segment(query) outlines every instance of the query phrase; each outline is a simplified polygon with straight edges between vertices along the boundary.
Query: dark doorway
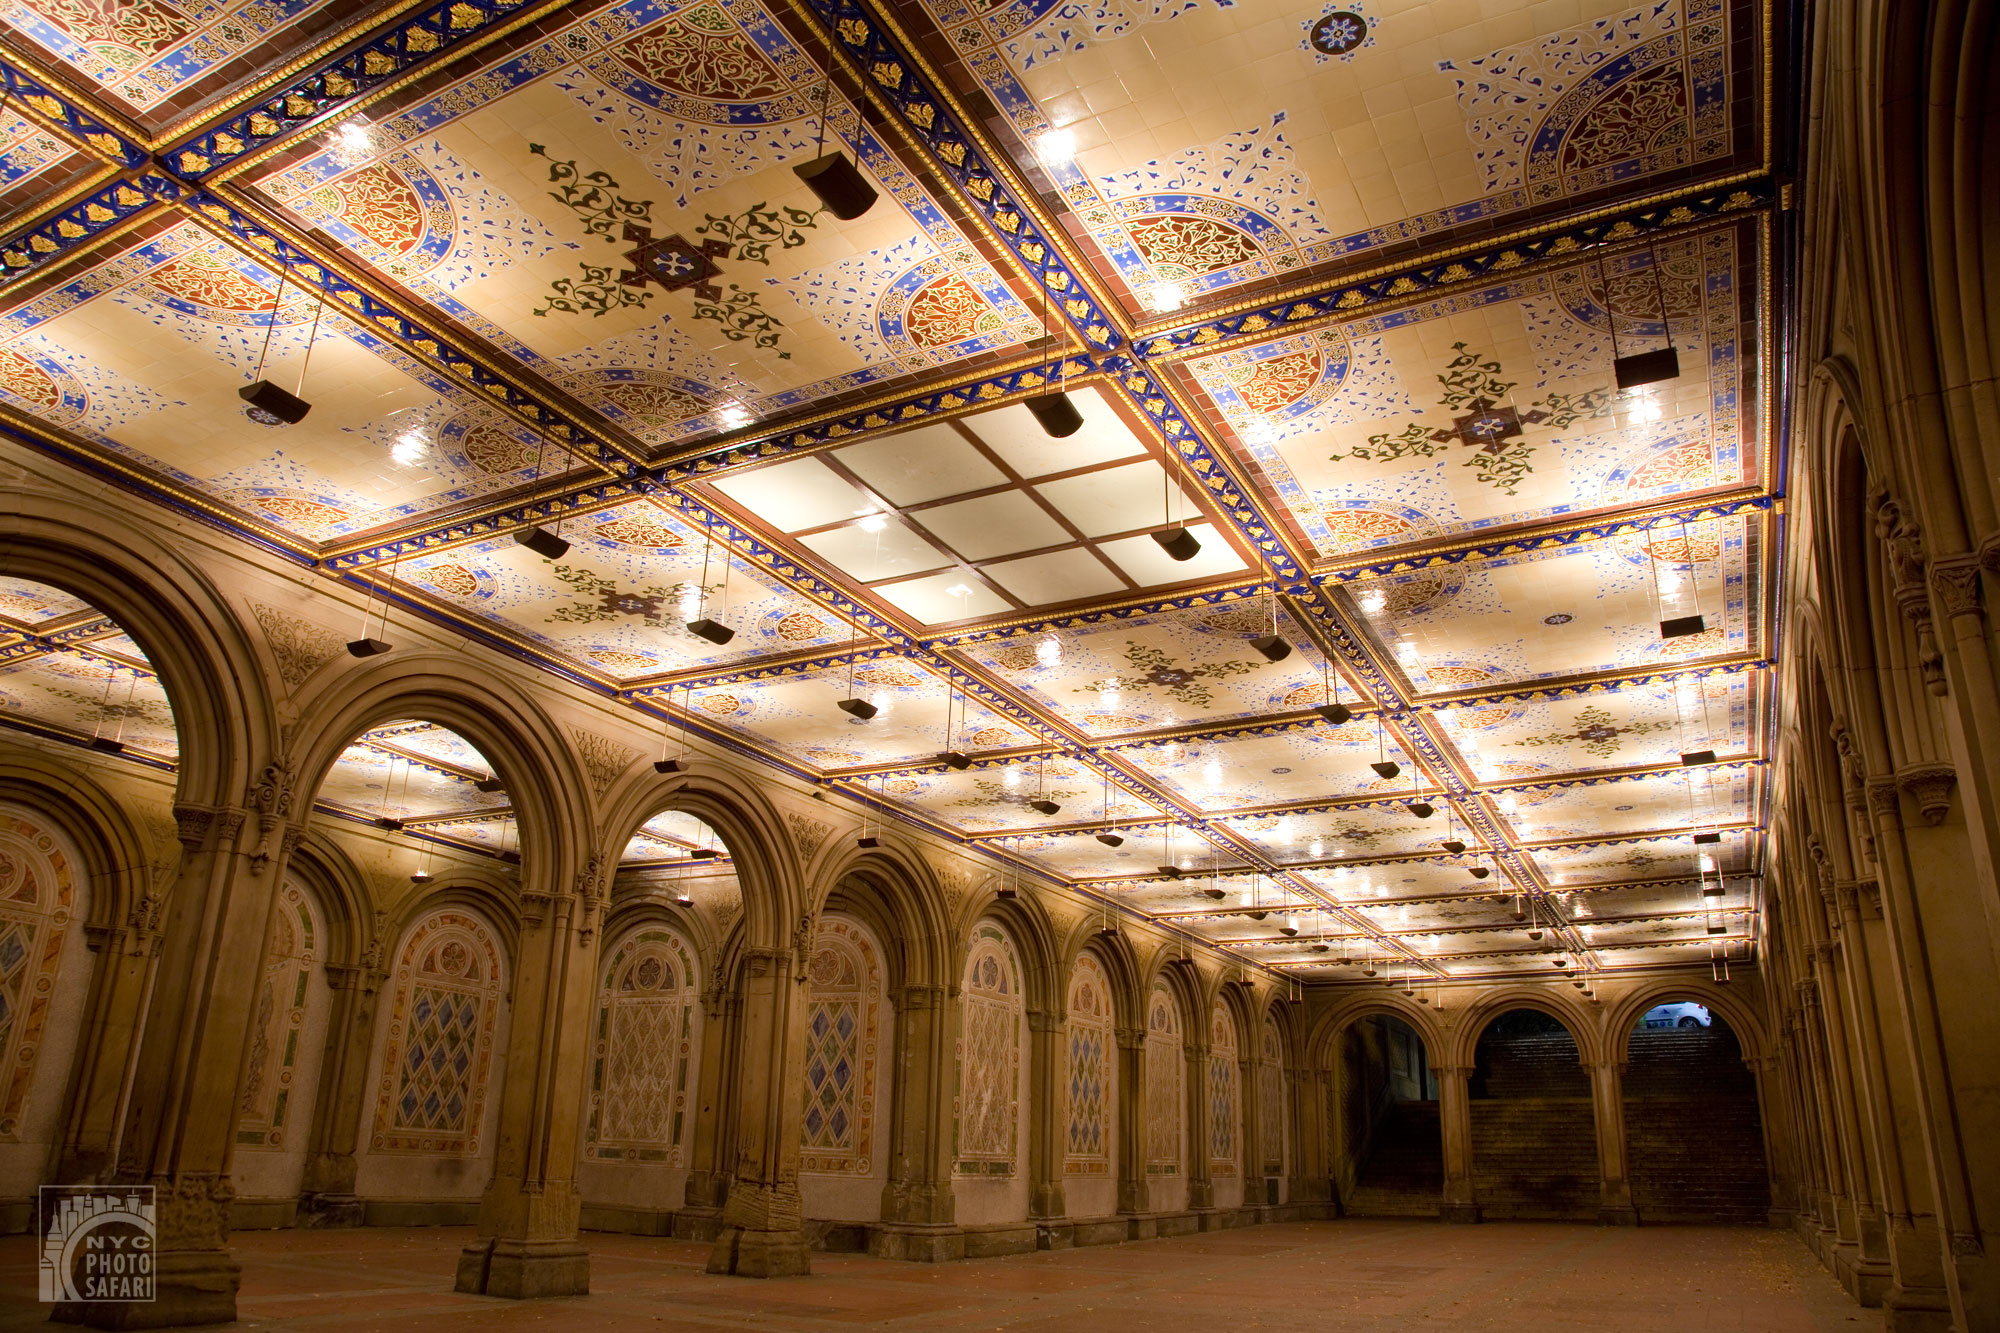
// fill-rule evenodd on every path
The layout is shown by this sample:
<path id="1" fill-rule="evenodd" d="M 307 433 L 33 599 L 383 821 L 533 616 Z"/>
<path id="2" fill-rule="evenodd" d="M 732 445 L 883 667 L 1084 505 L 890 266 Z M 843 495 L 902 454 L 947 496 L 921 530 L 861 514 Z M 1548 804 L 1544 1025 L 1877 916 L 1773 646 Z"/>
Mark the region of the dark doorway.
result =
<path id="1" fill-rule="evenodd" d="M 1443 1185 L 1442 1146 L 1436 1083 L 1422 1036 L 1406 1022 L 1392 1015 L 1377 1015 L 1353 1023 L 1341 1036 L 1342 1109 L 1345 1151 L 1340 1173 L 1343 1211 L 1358 1216 L 1437 1216 Z"/>
<path id="2" fill-rule="evenodd" d="M 1633 1202 L 1641 1221 L 1764 1225 L 1768 1220 L 1769 1188 L 1755 1078 L 1744 1062 L 1738 1039 L 1721 1015 L 1694 1002 L 1670 1001 L 1649 1008 L 1629 1036 L 1623 1098 Z"/>
<path id="3" fill-rule="evenodd" d="M 1490 1219 L 1594 1219 L 1600 1202 L 1601 1189 L 1589 1073 L 1581 1066 L 1578 1045 L 1562 1022 L 1538 1011 L 1522 1009 L 1506 1012 L 1489 1023 L 1477 1043 L 1470 1085 L 1474 1188 L 1483 1216 Z"/>

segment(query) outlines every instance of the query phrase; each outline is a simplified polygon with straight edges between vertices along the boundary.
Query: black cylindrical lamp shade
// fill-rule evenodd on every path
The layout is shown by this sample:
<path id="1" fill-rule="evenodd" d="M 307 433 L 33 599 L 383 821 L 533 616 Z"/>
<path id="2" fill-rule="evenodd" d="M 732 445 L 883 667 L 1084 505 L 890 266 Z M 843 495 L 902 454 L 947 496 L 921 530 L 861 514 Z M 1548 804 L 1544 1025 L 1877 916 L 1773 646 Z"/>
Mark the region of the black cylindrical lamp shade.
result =
<path id="1" fill-rule="evenodd" d="M 1056 392 L 1032 397 L 1025 400 L 1027 406 L 1047 435 L 1053 438 L 1065 438 L 1077 432 L 1083 424 L 1083 416 L 1065 392 Z"/>
<path id="2" fill-rule="evenodd" d="M 1154 531 L 1151 535 L 1171 559 L 1177 562 L 1186 562 L 1198 554 L 1201 548 L 1199 541 L 1185 526 Z"/>
<path id="3" fill-rule="evenodd" d="M 852 220 L 866 213 L 877 199 L 877 192 L 856 166 L 837 150 L 796 166 L 794 172 L 813 192 L 825 209 L 842 221 Z"/>
<path id="4" fill-rule="evenodd" d="M 310 412 L 310 403 L 264 379 L 239 388 L 238 393 L 253 415 L 261 414 L 273 423 L 296 424 Z"/>
<path id="5" fill-rule="evenodd" d="M 534 527 L 513 530 L 513 539 L 520 545 L 549 560 L 561 559 L 570 548 L 570 543 L 544 528 Z"/>

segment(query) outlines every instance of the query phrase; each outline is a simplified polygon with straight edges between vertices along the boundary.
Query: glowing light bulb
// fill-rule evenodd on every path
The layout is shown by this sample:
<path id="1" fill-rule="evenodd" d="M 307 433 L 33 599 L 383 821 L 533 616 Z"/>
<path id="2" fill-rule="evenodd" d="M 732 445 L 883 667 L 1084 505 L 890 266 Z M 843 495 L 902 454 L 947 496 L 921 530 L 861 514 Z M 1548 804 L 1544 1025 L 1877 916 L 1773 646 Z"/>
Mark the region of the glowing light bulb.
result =
<path id="1" fill-rule="evenodd" d="M 964 597 L 969 595 L 971 591 L 970 587 L 963 583 L 959 583 L 952 586 L 946 590 L 948 594 L 957 597 Z"/>
<path id="2" fill-rule="evenodd" d="M 421 461 L 427 453 L 429 443 L 420 432 L 412 430 L 405 432 L 396 438 L 391 449 L 391 455 L 394 462 L 402 466 L 411 466 Z"/>
<path id="3" fill-rule="evenodd" d="M 1009 767 L 1003 774 L 1003 786 L 1008 790 L 1018 789 L 1021 780 L 1019 770 Z"/>
<path id="4" fill-rule="evenodd" d="M 1700 867 L 1703 872 L 1712 872 L 1716 870 L 1716 863 L 1711 855 L 1705 853 L 1700 856 Z"/>
<path id="5" fill-rule="evenodd" d="M 1036 653 L 1038 663 L 1046 668 L 1058 665 L 1062 659 L 1062 648 L 1060 642 L 1051 634 L 1038 643 Z"/>
<path id="6" fill-rule="evenodd" d="M 747 424 L 752 418 L 750 411 L 739 402 L 728 402 L 721 405 L 718 410 L 718 418 L 725 428 L 734 428 Z"/>
<path id="7" fill-rule="evenodd" d="M 1076 141 L 1072 131 L 1065 129 L 1053 129 L 1036 137 L 1032 142 L 1037 155 L 1046 166 L 1055 167 L 1066 165 L 1073 161 L 1076 151 Z"/>
<path id="8" fill-rule="evenodd" d="M 1312 857 L 1316 858 L 1320 858 L 1324 856 L 1324 844 L 1322 839 L 1314 838 L 1309 846 L 1309 852 Z"/>
<path id="9" fill-rule="evenodd" d="M 1171 281 L 1161 281 L 1153 285 L 1149 295 L 1149 304 L 1154 312 L 1163 314 L 1177 311 L 1186 304 L 1187 296 L 1185 289 L 1179 284 Z"/>
<path id="10" fill-rule="evenodd" d="M 1517 799 L 1510 793 L 1499 798 L 1498 807 L 1504 814 L 1514 814 L 1518 808 Z"/>
<path id="11" fill-rule="evenodd" d="M 1371 615 L 1381 613 L 1386 605 L 1386 594 L 1379 590 L 1372 590 L 1361 597 L 1359 605 L 1364 612 Z"/>
<path id="12" fill-rule="evenodd" d="M 332 136 L 332 155 L 337 163 L 347 168 L 360 165 L 375 155 L 377 143 L 374 131 L 366 122 L 358 119 L 345 122 L 335 129 Z"/>
<path id="13" fill-rule="evenodd" d="M 1397 654 L 1399 661 L 1406 665 L 1414 665 L 1418 660 L 1419 656 L 1417 647 L 1413 642 L 1405 641 L 1398 645 Z"/>

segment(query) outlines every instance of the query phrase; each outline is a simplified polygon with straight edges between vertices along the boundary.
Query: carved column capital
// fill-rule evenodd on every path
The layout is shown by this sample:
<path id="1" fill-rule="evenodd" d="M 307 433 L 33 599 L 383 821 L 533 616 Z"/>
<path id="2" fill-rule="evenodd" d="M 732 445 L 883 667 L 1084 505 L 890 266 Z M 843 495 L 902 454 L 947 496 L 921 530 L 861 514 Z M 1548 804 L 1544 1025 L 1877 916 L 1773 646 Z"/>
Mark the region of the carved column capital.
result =
<path id="1" fill-rule="evenodd" d="M 891 995 L 893 1005 L 900 1012 L 939 1010 L 943 1008 L 945 997 L 945 987 L 932 984 L 910 984 L 895 989 Z"/>
<path id="2" fill-rule="evenodd" d="M 1900 822 L 1899 786 L 1895 778 L 1869 778 L 1867 785 L 1867 797 L 1870 810 L 1875 815 Z"/>
<path id="3" fill-rule="evenodd" d="M 1897 773 L 1896 783 L 1904 791 L 1909 793 L 1927 823 L 1934 826 L 1942 823 L 1950 811 L 1952 791 L 1956 783 L 1956 770 L 1949 764 L 1932 764 L 1909 768 Z"/>
<path id="4" fill-rule="evenodd" d="M 1027 1012 L 1029 1029 L 1034 1032 L 1060 1032 L 1066 1023 L 1066 1015 L 1057 1010 L 1034 1009 Z"/>
<path id="5" fill-rule="evenodd" d="M 1937 609 L 1946 617 L 1980 613 L 1981 607 L 1980 558 L 1970 555 L 1942 557 L 1932 562 L 1930 570 L 1930 585 Z"/>
<path id="6" fill-rule="evenodd" d="M 1114 1030 L 1115 1044 L 1122 1050 L 1143 1050 L 1146 1034 L 1142 1028 L 1120 1026 Z"/>

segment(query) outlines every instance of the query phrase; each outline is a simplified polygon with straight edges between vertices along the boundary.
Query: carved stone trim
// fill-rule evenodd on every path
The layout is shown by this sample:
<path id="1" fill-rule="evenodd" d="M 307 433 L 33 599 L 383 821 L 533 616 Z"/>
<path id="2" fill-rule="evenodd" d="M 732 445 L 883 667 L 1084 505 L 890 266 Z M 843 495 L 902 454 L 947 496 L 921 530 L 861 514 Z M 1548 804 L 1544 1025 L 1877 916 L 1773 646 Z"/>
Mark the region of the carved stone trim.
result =
<path id="1" fill-rule="evenodd" d="M 1899 789 L 1896 780 L 1887 778 L 1871 778 L 1866 786 L 1869 805 L 1874 814 L 1900 819 Z"/>
<path id="2" fill-rule="evenodd" d="M 1956 771 L 1951 765 L 1935 764 L 1906 769 L 1897 775 L 1897 785 L 1912 797 L 1926 822 L 1933 826 L 1941 824 L 1950 812 L 1952 792 L 1956 782 Z"/>
<path id="3" fill-rule="evenodd" d="M 295 691 L 328 662 L 342 655 L 343 637 L 326 628 L 253 600 L 250 607 L 276 662 L 282 682 L 288 690 Z"/>
<path id="4" fill-rule="evenodd" d="M 631 763 L 638 751 L 580 727 L 572 726 L 569 731 L 577 746 L 595 796 L 601 799 Z"/>
<path id="5" fill-rule="evenodd" d="M 803 862 L 810 863 L 831 831 L 831 825 L 791 811 L 785 815 L 786 821 L 798 845 Z"/>
<path id="6" fill-rule="evenodd" d="M 1941 559 L 1933 563 L 1930 572 L 1931 591 L 1937 608 L 1947 617 L 1965 614 L 1977 614 L 1981 608 L 1981 582 L 1979 565 L 1973 558 L 1956 557 L 1948 561 Z"/>

